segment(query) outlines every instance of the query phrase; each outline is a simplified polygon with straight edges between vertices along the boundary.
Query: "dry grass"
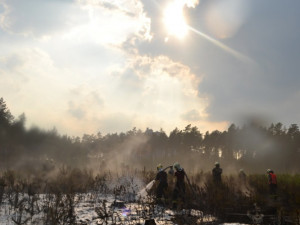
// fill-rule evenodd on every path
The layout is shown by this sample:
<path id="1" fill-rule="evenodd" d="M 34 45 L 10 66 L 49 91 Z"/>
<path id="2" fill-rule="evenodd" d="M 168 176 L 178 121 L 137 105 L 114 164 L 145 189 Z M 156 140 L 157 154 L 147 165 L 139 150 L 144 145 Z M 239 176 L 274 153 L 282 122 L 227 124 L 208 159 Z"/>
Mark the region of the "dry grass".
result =
<path id="1" fill-rule="evenodd" d="M 44 224 L 74 224 L 76 220 L 74 209 L 79 200 L 77 194 L 91 193 L 96 199 L 98 195 L 105 195 L 110 194 L 115 196 L 115 199 L 122 199 L 126 201 L 135 201 L 134 197 L 139 188 L 141 183 L 146 184 L 152 180 L 155 176 L 154 171 L 134 171 L 124 174 L 115 174 L 109 171 L 95 175 L 90 171 L 63 167 L 58 170 L 56 175 L 49 178 L 43 177 L 38 174 L 30 177 L 22 177 L 18 172 L 10 170 L 3 172 L 0 176 L 0 205 L 6 198 L 10 205 L 10 210 L 20 216 L 14 218 L 15 224 L 25 224 L 29 222 L 33 222 L 34 215 L 43 212 L 43 216 Z M 246 214 L 248 210 L 253 208 L 254 203 L 261 207 L 262 211 L 266 214 L 271 213 L 275 214 L 281 218 L 287 218 L 293 221 L 299 220 L 300 198 L 300 175 L 278 174 L 278 196 L 276 200 L 269 195 L 268 185 L 266 176 L 257 174 L 249 175 L 245 181 L 241 181 L 237 176 L 226 176 L 222 177 L 222 183 L 216 185 L 212 180 L 211 175 L 202 172 L 189 176 L 191 183 L 191 187 L 186 182 L 186 188 L 185 201 L 181 202 L 180 208 L 191 209 L 197 209 L 202 211 L 206 214 L 217 216 L 221 221 L 231 221 L 238 217 L 230 216 L 235 213 Z M 154 210 L 155 206 L 154 198 L 155 194 L 155 186 L 149 193 L 148 203 L 144 203 L 145 209 L 149 214 Z M 105 203 L 102 207 L 95 209 L 98 214 L 99 218 L 113 217 L 113 213 L 105 208 Z M 170 196 L 166 203 L 167 207 L 171 206 L 171 199 L 174 181 L 169 175 L 169 184 L 167 196 Z M 43 205 L 37 203 L 43 195 Z M 185 219 L 177 217 L 175 221 L 179 222 Z"/>

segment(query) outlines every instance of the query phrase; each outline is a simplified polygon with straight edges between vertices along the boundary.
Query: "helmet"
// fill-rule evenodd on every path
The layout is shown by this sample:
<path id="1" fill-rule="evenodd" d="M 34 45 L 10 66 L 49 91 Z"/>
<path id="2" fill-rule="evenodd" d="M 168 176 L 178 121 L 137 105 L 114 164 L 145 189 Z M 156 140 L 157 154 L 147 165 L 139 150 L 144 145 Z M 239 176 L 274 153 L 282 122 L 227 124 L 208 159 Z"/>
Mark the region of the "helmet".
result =
<path id="1" fill-rule="evenodd" d="M 273 173 L 273 170 L 271 169 L 267 169 L 267 173 Z"/>
<path id="2" fill-rule="evenodd" d="M 157 169 L 158 171 L 162 169 L 163 168 L 162 164 L 158 164 L 157 167 Z"/>
<path id="3" fill-rule="evenodd" d="M 245 171 L 242 169 L 239 170 L 240 174 L 241 173 Z"/>
<path id="4" fill-rule="evenodd" d="M 215 162 L 215 166 L 220 166 L 220 163 L 219 162 Z"/>
<path id="5" fill-rule="evenodd" d="M 177 170 L 181 170 L 181 167 L 179 163 L 177 162 L 175 163 L 174 163 L 173 167 Z"/>

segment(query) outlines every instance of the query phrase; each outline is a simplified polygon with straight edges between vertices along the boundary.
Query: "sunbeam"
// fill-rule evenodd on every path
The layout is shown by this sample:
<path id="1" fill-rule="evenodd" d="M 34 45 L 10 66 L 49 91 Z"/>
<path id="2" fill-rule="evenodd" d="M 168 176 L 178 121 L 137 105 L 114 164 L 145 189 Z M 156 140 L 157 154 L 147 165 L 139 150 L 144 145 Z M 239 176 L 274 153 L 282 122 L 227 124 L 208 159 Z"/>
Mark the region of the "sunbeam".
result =
<path id="1" fill-rule="evenodd" d="M 221 42 L 215 39 L 200 31 L 192 27 L 187 25 L 188 29 L 199 35 L 209 41 L 216 46 L 220 47 L 222 49 L 228 53 L 232 55 L 238 59 L 243 61 L 244 62 L 249 63 L 253 63 L 253 60 L 247 56 L 246 56 L 231 48 L 227 46 Z"/>

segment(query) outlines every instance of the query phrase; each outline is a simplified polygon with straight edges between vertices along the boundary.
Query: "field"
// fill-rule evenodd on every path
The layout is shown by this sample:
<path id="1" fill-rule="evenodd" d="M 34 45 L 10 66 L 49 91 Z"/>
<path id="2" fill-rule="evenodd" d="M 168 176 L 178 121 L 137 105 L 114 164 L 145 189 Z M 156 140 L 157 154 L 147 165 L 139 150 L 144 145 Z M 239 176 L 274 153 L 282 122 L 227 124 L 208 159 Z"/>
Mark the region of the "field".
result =
<path id="1" fill-rule="evenodd" d="M 2 172 L 0 178 L 0 224 L 146 224 L 153 219 L 159 224 L 208 224 L 232 223 L 236 222 L 249 224 L 253 223 L 268 224 L 300 224 L 300 175 L 278 174 L 278 188 L 276 196 L 270 195 L 266 174 L 252 174 L 247 176 L 245 180 L 233 175 L 223 176 L 221 184 L 215 184 L 211 178 L 211 174 L 202 172 L 191 174 L 187 172 L 190 183 L 186 182 L 186 192 L 184 201 L 179 202 L 178 207 L 171 210 L 172 203 L 171 199 L 174 183 L 172 176 L 168 176 L 169 187 L 167 193 L 168 198 L 164 202 L 163 206 L 155 204 L 155 184 L 148 190 L 145 198 L 141 199 L 140 191 L 155 178 L 155 173 L 151 171 L 128 170 L 121 173 L 106 171 L 96 174 L 88 170 L 62 167 L 52 174 L 23 175 L 21 171 L 6 170 Z"/>

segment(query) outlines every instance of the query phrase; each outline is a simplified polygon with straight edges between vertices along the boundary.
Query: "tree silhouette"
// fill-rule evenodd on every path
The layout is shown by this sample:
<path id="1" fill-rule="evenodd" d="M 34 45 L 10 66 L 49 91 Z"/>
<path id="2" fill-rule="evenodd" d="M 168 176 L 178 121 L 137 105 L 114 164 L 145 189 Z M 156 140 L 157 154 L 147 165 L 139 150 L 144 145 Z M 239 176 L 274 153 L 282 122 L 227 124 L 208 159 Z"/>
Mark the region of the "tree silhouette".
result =
<path id="1" fill-rule="evenodd" d="M 214 161 L 221 161 L 223 169 L 227 167 L 238 169 L 242 168 L 255 172 L 265 171 L 266 167 L 285 172 L 300 170 L 300 132 L 298 124 L 291 124 L 287 129 L 279 122 L 271 124 L 267 127 L 254 123 L 244 124 L 241 128 L 232 123 L 226 131 L 219 131 L 205 132 L 204 136 L 196 126 L 189 124 L 182 130 L 177 127 L 168 134 L 162 129 L 155 131 L 148 127 L 145 131 L 135 128 L 126 132 L 116 133 L 109 133 L 103 136 L 100 131 L 96 134 L 85 134 L 81 137 L 70 137 L 66 135 L 61 136 L 55 128 L 48 131 L 41 130 L 37 127 L 25 128 L 26 118 L 24 113 L 15 119 L 6 105 L 4 99 L 0 97 L 0 167 L 20 167 L 23 162 L 29 161 L 24 170 L 32 167 L 47 168 L 46 164 L 53 161 L 57 165 L 67 165 L 75 167 L 84 167 L 94 163 L 101 165 L 112 163 L 115 167 L 120 163 L 126 165 L 130 164 L 140 168 L 155 168 L 156 163 L 173 163 L 178 160 L 186 167 L 192 168 L 196 165 L 200 165 L 204 168 L 211 170 Z"/>

